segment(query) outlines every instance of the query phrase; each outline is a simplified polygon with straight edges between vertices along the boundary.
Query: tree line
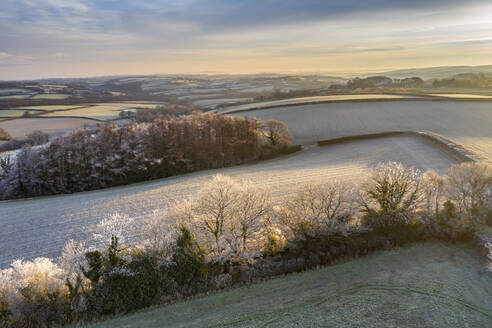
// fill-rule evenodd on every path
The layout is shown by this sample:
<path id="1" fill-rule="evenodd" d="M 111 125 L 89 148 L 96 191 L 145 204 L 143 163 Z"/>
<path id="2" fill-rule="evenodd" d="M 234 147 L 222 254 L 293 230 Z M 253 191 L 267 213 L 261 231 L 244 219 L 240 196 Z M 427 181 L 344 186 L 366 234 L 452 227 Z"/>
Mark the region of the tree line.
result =
<path id="1" fill-rule="evenodd" d="M 276 121 L 261 122 L 257 120 L 242 117 L 197 113 L 176 117 L 159 118 L 149 123 L 132 123 L 124 126 L 112 125 L 103 125 L 93 129 L 87 128 L 74 131 L 67 135 L 53 140 L 45 145 L 34 147 L 26 146 L 10 160 L 3 159 L 0 166 L 0 198 L 6 199 L 79 192 L 159 178 L 200 170 L 226 167 L 269 157 L 292 149 L 292 137 L 284 123 Z"/>

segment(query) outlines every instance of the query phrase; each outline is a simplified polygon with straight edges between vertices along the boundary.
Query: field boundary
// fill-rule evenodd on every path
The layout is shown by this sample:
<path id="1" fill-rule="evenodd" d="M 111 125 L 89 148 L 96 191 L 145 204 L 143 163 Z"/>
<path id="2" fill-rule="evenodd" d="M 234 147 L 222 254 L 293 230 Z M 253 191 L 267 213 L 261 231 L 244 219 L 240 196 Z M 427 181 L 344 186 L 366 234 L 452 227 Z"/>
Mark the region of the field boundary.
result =
<path id="1" fill-rule="evenodd" d="M 253 111 L 283 107 L 289 107 L 320 104 L 331 103 L 346 103 L 369 102 L 389 102 L 393 101 L 397 102 L 402 101 L 431 101 L 442 102 L 446 101 L 455 102 L 492 102 L 492 99 L 482 98 L 455 98 L 431 95 L 429 94 L 393 94 L 398 95 L 411 96 L 407 98 L 379 99 L 358 99 L 336 100 L 331 100 L 309 101 L 298 103 L 275 105 L 270 105 L 227 111 L 227 107 L 224 107 L 222 111 L 213 110 L 218 114 L 229 114 Z"/>

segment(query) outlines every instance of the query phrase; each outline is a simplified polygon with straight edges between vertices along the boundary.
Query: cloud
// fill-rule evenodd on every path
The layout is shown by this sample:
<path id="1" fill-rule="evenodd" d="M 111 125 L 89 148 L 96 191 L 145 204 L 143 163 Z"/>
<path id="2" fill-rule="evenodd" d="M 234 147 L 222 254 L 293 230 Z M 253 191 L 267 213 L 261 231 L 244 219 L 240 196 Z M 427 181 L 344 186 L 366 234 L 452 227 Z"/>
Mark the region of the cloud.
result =
<path id="1" fill-rule="evenodd" d="M 418 50 L 434 47 L 459 47 L 455 43 L 470 39 L 484 39 L 492 34 L 492 24 L 488 16 L 492 8 L 489 0 L 412 0 L 347 0 L 339 1 L 317 0 L 157 0 L 137 1 L 133 0 L 0 0 L 0 52 L 11 54 L 7 62 L 19 65 L 41 65 L 49 62 L 101 67 L 102 63 L 121 62 L 149 62 L 185 60 L 203 61 L 203 65 L 213 65 L 213 61 L 234 60 L 243 63 L 243 58 L 262 58 L 345 55 L 371 56 L 394 55 L 413 51 L 414 58 Z M 466 47 L 489 47 L 488 43 L 469 42 Z M 5 70 L 7 59 L 1 57 L 2 74 Z M 481 11 L 483 17 L 479 20 L 475 19 Z M 206 66 L 201 70 L 211 70 Z"/>

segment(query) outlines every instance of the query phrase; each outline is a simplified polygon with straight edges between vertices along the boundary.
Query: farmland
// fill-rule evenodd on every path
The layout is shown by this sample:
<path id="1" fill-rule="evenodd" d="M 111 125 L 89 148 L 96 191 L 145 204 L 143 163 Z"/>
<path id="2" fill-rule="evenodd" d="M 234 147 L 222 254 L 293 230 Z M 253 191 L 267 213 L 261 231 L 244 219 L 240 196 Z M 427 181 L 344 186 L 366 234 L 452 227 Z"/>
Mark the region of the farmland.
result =
<path id="1" fill-rule="evenodd" d="M 22 118 L 22 119 L 0 122 L 0 127 L 7 131 L 15 138 L 22 138 L 36 130 L 41 130 L 50 134 L 57 134 L 69 131 L 69 130 L 89 125 L 93 125 L 97 123 L 96 121 L 82 118 Z"/>
<path id="2" fill-rule="evenodd" d="M 118 118 L 121 111 L 126 110 L 131 111 L 135 111 L 136 108 L 154 108 L 161 103 L 102 103 L 100 104 L 95 104 L 63 111 L 57 111 L 48 113 L 43 117 L 61 117 L 66 116 L 87 118 L 101 120 L 110 120 Z"/>
<path id="3" fill-rule="evenodd" d="M 73 105 L 46 105 L 42 106 L 28 106 L 20 108 L 16 108 L 16 109 L 21 110 L 35 110 L 44 111 L 63 110 L 74 109 L 78 108 L 87 107 L 87 105 L 79 105 L 81 106 Z"/>
<path id="4" fill-rule="evenodd" d="M 296 141 L 302 144 L 311 144 L 319 140 L 344 137 L 354 135 L 392 131 L 430 131 L 450 139 L 475 153 L 482 158 L 492 162 L 492 103 L 486 102 L 461 102 L 441 101 L 437 102 L 423 101 L 387 101 L 389 102 L 345 103 L 334 103 L 279 107 L 268 109 L 250 111 L 236 114 L 266 120 L 273 119 L 282 121 L 287 124 Z"/>
<path id="5" fill-rule="evenodd" d="M 33 114 L 42 113 L 42 111 L 36 110 L 25 110 L 21 109 L 19 110 L 16 109 L 12 110 L 0 110 L 0 118 L 4 117 L 7 118 L 20 117 L 26 113 Z"/>
<path id="6" fill-rule="evenodd" d="M 379 94 L 359 94 L 361 95 L 353 94 L 346 95 L 342 95 L 322 96 L 310 97 L 294 98 L 256 103 L 227 107 L 219 111 L 221 113 L 230 113 L 255 109 L 295 105 L 306 104 L 330 102 L 351 101 L 378 100 L 407 99 L 413 98 L 410 96 L 391 95 Z"/>
<path id="7" fill-rule="evenodd" d="M 93 325 L 95 327 L 161 327 L 165 321 L 167 327 L 258 327 L 262 326 L 275 327 L 451 327 L 489 327 L 492 323 L 491 275 L 483 275 L 482 259 L 472 249 L 462 246 L 443 244 L 425 243 L 395 250 L 382 252 L 347 262 L 338 263 L 319 270 L 290 275 L 192 300 L 146 311 Z"/>
<path id="8" fill-rule="evenodd" d="M 381 162 L 400 161 L 406 165 L 424 169 L 432 169 L 441 174 L 457 160 L 441 149 L 423 139 L 405 136 L 344 143 L 323 147 L 311 146 L 302 151 L 285 157 L 249 165 L 245 165 L 223 169 L 205 171 L 143 183 L 91 192 L 51 197 L 1 202 L 2 209 L 0 216 L 3 228 L 0 232 L 0 267 L 6 267 L 12 260 L 23 257 L 29 259 L 41 256 L 53 257 L 58 255 L 66 242 L 71 239 L 83 240 L 89 237 L 99 221 L 109 214 L 116 212 L 133 217 L 143 223 L 154 211 L 163 209 L 175 202 L 192 195 L 207 181 L 214 175 L 220 173 L 240 179 L 252 180 L 255 184 L 270 187 L 276 198 L 294 191 L 302 184 L 335 180 L 354 181 L 361 180 L 370 168 L 374 167 Z M 138 236 L 138 229 L 130 233 Z"/>

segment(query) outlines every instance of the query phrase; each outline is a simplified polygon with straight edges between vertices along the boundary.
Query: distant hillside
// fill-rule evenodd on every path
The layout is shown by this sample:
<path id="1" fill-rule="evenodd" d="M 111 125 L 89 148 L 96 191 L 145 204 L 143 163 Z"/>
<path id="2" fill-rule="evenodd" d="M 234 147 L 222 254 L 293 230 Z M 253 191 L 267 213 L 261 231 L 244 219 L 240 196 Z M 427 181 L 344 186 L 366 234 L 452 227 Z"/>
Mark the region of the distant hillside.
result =
<path id="1" fill-rule="evenodd" d="M 421 78 L 426 80 L 431 79 L 437 79 L 448 78 L 459 74 L 482 73 L 488 75 L 492 75 L 492 65 L 486 65 L 482 66 L 448 66 L 436 67 L 409 69 L 396 70 L 382 73 L 378 74 L 393 78 L 405 78 L 417 76 Z"/>

